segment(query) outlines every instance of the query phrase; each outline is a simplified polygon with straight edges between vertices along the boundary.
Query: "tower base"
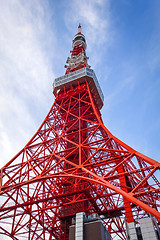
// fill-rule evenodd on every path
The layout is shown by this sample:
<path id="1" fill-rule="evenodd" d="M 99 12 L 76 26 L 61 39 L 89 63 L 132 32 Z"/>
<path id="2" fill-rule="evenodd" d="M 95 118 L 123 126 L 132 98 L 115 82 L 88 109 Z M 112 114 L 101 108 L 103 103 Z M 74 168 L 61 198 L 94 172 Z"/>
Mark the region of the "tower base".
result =
<path id="1" fill-rule="evenodd" d="M 100 219 L 91 215 L 87 218 L 84 214 L 85 213 L 77 213 L 76 215 L 76 219 L 75 223 L 70 226 L 69 231 L 69 240 L 79 240 L 83 239 L 90 240 L 111 240 L 111 239 L 110 235 Z"/>

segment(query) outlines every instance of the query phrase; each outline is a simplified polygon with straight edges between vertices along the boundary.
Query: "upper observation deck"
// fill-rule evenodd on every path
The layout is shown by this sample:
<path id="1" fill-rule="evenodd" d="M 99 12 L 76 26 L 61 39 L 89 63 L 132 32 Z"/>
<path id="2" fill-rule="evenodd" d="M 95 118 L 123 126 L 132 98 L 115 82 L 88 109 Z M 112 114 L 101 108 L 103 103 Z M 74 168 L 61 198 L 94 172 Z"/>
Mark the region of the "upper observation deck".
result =
<path id="1" fill-rule="evenodd" d="M 60 90 L 69 88 L 71 85 L 76 86 L 79 84 L 85 83 L 87 81 L 89 85 L 90 89 L 95 100 L 99 109 L 101 109 L 103 105 L 104 100 L 104 96 L 100 86 L 98 82 L 97 78 L 93 70 L 85 67 L 78 70 L 65 75 L 60 77 L 56 78 L 53 83 L 53 92 L 55 96 L 58 90 Z"/>

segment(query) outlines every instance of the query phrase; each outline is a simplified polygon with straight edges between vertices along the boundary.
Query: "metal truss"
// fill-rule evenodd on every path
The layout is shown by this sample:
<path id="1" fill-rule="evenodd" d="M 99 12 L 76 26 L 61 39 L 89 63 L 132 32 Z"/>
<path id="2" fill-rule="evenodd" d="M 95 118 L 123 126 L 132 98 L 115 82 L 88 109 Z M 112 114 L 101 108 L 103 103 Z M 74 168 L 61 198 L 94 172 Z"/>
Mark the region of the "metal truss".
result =
<path id="1" fill-rule="evenodd" d="M 83 211 L 88 215 L 96 212 L 104 221 L 113 239 L 126 239 L 125 225 L 124 222 L 132 222 L 146 215 L 151 215 L 157 219 L 157 223 L 160 223 L 160 183 L 159 179 L 160 173 L 160 163 L 147 157 L 136 151 L 112 135 L 103 123 L 100 112 L 95 102 L 94 97 L 86 80 L 84 84 L 70 87 L 70 89 L 60 91 L 57 95 L 54 103 L 44 121 L 36 133 L 24 148 L 10 161 L 0 170 L 0 235 L 5 235 L 15 240 L 26 239 L 30 240 L 37 239 L 49 240 L 56 239 L 68 239 L 68 235 L 69 227 L 73 218 L 77 212 Z"/>

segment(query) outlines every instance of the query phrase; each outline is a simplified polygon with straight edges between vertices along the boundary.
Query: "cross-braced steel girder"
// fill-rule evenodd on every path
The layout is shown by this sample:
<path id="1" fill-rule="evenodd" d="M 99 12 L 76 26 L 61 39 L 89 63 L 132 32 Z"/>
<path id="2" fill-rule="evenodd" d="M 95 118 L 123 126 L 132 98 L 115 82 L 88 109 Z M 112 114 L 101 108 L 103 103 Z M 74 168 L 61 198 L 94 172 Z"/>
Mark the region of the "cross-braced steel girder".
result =
<path id="1" fill-rule="evenodd" d="M 55 101 L 44 121 L 36 133 L 25 147 L 10 161 L 1 169 L 0 174 L 0 235 L 5 235 L 15 240 L 26 239 L 41 239 L 45 240 L 58 239 L 68 239 L 68 229 L 71 224 L 72 217 L 78 212 L 83 211 L 88 215 L 95 212 L 102 216 L 105 223 L 113 239 L 126 239 L 126 234 L 124 225 L 124 221 L 131 222 L 146 215 L 151 215 L 157 219 L 157 223 L 160 223 L 160 183 L 159 179 L 160 163 L 147 157 L 136 151 L 112 135 L 104 125 L 98 108 L 88 82 L 84 79 L 83 83 L 76 86 L 71 85 L 69 89 L 60 91 L 56 96 Z"/>

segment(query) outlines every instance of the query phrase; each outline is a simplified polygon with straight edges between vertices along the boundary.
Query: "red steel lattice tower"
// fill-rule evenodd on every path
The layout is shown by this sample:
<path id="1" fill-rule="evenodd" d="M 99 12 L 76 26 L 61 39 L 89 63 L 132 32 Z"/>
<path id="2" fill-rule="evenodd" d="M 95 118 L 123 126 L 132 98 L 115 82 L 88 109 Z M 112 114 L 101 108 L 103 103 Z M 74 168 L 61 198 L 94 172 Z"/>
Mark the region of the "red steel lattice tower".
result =
<path id="1" fill-rule="evenodd" d="M 101 116 L 100 110 L 103 105 L 103 94 L 100 87 L 94 72 L 87 63 L 86 48 L 86 41 L 84 36 L 81 32 L 81 27 L 79 24 L 78 31 L 73 40 L 73 49 L 70 56 L 67 60 L 66 71 L 65 75 L 56 79 L 53 84 L 53 92 L 55 96 L 55 101 L 44 121 L 36 133 L 22 150 L 1 169 L 0 174 L 0 236 L 7 236 L 11 239 L 17 240 L 24 239 L 32 240 L 37 239 L 49 240 L 54 239 L 68 239 L 69 228 L 72 219 L 77 212 L 85 212 L 87 216 L 93 213 L 98 213 L 103 219 L 113 239 L 126 239 L 125 222 L 138 224 L 138 219 L 150 215 L 155 219 L 157 229 L 160 222 L 160 215 L 159 211 L 160 203 L 160 183 L 159 179 L 160 163 L 136 151 L 112 135 L 104 125 Z"/>

